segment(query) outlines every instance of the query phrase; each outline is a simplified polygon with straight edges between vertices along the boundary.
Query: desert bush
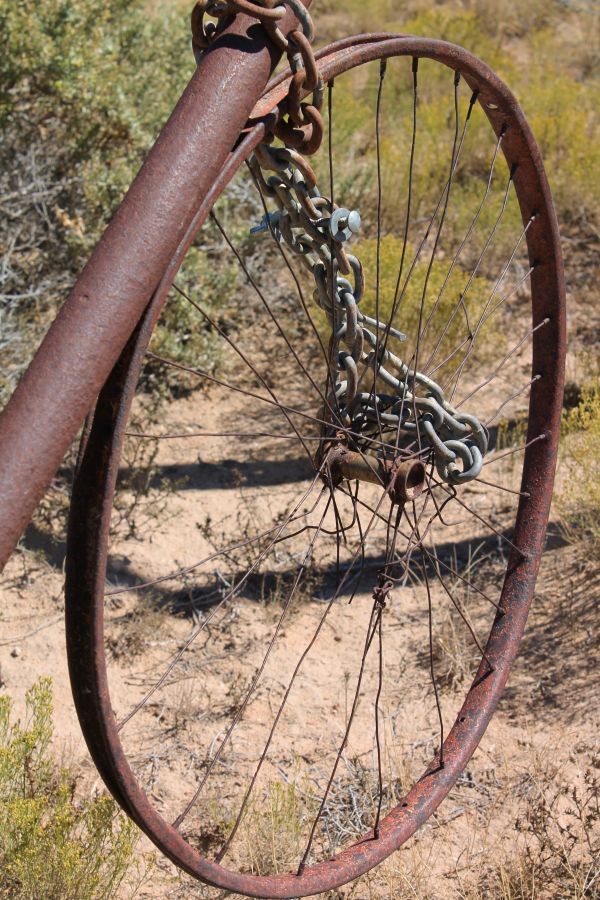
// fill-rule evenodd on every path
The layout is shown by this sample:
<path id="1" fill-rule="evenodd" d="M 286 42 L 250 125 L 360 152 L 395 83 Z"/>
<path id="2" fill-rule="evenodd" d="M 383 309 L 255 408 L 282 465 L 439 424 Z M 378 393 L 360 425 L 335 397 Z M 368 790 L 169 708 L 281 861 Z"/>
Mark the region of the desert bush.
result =
<path id="1" fill-rule="evenodd" d="M 454 2 L 435 4 L 410 3 L 398 14 L 397 7 L 383 2 L 367 15 L 388 29 L 437 38 L 459 44 L 480 57 L 506 81 L 525 110 L 541 148 L 561 220 L 582 219 L 597 224 L 600 219 L 600 196 L 596 179 L 589 177 L 600 165 L 600 84 L 597 77 L 600 40 L 600 17 L 592 5 L 556 3 L 499 4 L 481 0 L 469 0 L 462 6 Z M 372 150 L 375 142 L 374 111 L 379 72 L 375 64 L 338 79 L 334 93 L 335 124 L 334 133 L 339 196 L 372 214 L 375 203 L 376 180 Z M 441 160 L 450 158 L 452 119 L 452 73 L 421 59 L 419 83 L 419 116 L 422 124 L 418 136 L 414 191 L 422 208 L 415 210 L 415 217 L 426 212 L 439 194 Z M 389 66 L 383 98 L 381 128 L 385 207 L 391 197 L 396 211 L 404 194 L 411 133 L 411 66 L 396 60 Z M 485 163 L 487 142 L 481 139 L 490 129 L 481 110 L 477 110 L 470 128 L 469 145 L 464 149 L 470 167 L 462 169 L 462 176 L 480 174 Z M 343 32 L 365 28 L 364 3 L 344 4 Z M 465 195 L 458 210 L 449 209 L 447 231 L 464 234 L 470 205 Z M 343 22 L 335 19 L 334 4 L 327 4 L 326 30 L 339 37 Z M 470 91 L 463 87 L 463 110 Z M 331 22 L 338 21 L 337 32 Z"/>
<path id="2" fill-rule="evenodd" d="M 379 66 L 370 64 L 337 79 L 333 95 L 333 144 L 336 173 L 336 198 L 345 205 L 357 207 L 363 216 L 363 232 L 371 239 L 376 233 L 377 189 L 375 119 L 376 98 L 379 82 Z M 454 72 L 427 59 L 419 62 L 417 122 L 414 165 L 412 173 L 411 238 L 415 242 L 438 205 L 449 174 L 455 134 L 454 96 Z M 413 112 L 412 76 L 410 59 L 391 60 L 387 70 L 382 96 L 381 115 L 382 228 L 384 233 L 402 234 L 406 215 Z M 471 116 L 454 175 L 450 201 L 445 215 L 444 232 L 446 242 L 458 243 L 467 230 L 485 190 L 494 150 L 495 140 L 482 110 L 476 106 Z M 488 198 L 480 213 L 477 234 L 487 234 L 498 216 L 508 176 L 505 164 L 500 159 Z M 459 87 L 459 134 L 463 128 L 472 92 L 464 82 Z M 509 205 L 504 217 L 510 227 L 520 220 L 515 206 Z M 317 166 L 322 185 L 329 183 L 325 160 Z M 503 252 L 503 229 L 495 237 L 492 252 Z"/>
<path id="3" fill-rule="evenodd" d="M 531 0 L 526 4 L 516 5 L 509 0 L 465 0 L 465 6 L 468 11 L 472 12 L 483 29 L 492 37 L 497 38 L 498 34 L 508 37 L 525 37 L 531 32 L 547 25 L 552 18 L 556 16 L 557 12 L 564 11 L 564 6 L 554 0 Z"/>
<path id="4" fill-rule="evenodd" d="M 589 177 L 600 165 L 600 84 L 598 80 L 598 47 L 600 43 L 600 17 L 590 4 L 530 3 L 524 6 L 490 4 L 488 17 L 480 8 L 488 5 L 486 0 L 473 0 L 474 11 L 465 15 L 452 15 L 452 4 L 445 4 L 441 10 L 424 14 L 407 23 L 407 30 L 432 34 L 460 44 L 480 56 L 504 78 L 523 106 L 541 150 L 561 220 L 584 219 L 597 224 L 600 217 L 600 195 L 596 179 Z M 535 60 L 534 66 L 525 60 Z"/>
<path id="5" fill-rule="evenodd" d="M 52 717 L 53 713 L 51 684 L 49 679 L 41 679 L 27 693 L 27 719 L 23 722 L 12 722 L 10 696 L 0 696 L 0 833 L 0 896 L 28 900 L 47 900 L 54 897 L 63 900 L 105 900 L 114 896 L 134 870 L 133 857 L 137 833 L 132 823 L 117 814 L 115 803 L 106 796 L 76 799 L 74 778 L 67 769 L 57 767 L 49 751 L 53 732 Z"/>
<path id="6" fill-rule="evenodd" d="M 417 248 L 408 246 L 404 270 L 394 322 L 394 327 L 405 333 L 408 339 L 405 343 L 390 342 L 390 349 L 404 359 L 411 359 L 415 349 L 420 320 L 424 332 L 419 351 L 419 365 L 422 369 L 431 356 L 431 366 L 437 366 L 462 343 L 463 348 L 448 364 L 436 373 L 436 378 L 455 370 L 467 351 L 469 334 L 474 331 L 493 286 L 484 278 L 475 277 L 465 293 L 469 275 L 457 265 L 448 278 L 449 261 L 435 260 L 428 278 L 429 256 L 424 250 L 416 263 L 402 297 L 403 286 L 416 254 Z M 402 255 L 402 239 L 389 235 L 382 238 L 380 252 L 379 319 L 388 323 L 394 306 L 400 260 Z M 364 265 L 366 276 L 366 293 L 360 309 L 369 316 L 375 316 L 377 308 L 376 273 L 377 241 L 365 239 L 355 246 L 354 251 Z M 427 288 L 422 314 L 420 308 L 428 276 Z M 496 332 L 494 339 L 497 348 L 498 336 Z"/>
<path id="7" fill-rule="evenodd" d="M 600 186 L 590 174 L 600 169 L 600 81 L 586 78 L 579 70 L 570 71 L 562 64 L 563 48 L 553 31 L 547 29 L 532 35 L 529 45 L 538 62 L 535 72 L 522 76 L 524 86 L 515 88 L 521 100 L 543 155 L 558 212 L 563 223 L 575 220 L 588 221 L 596 225 L 600 220 Z"/>
<path id="8" fill-rule="evenodd" d="M 577 784 L 562 784 L 555 777 L 540 779 L 530 777 L 524 787 L 527 793 L 523 813 L 514 824 L 520 839 L 518 846 L 509 858 L 498 860 L 484 873 L 477 888 L 465 895 L 470 900 L 482 900 L 491 896 L 503 900 L 534 900 L 538 898 L 572 898 L 576 900 L 600 897 L 600 780 L 591 768 L 584 770 Z"/>
<path id="9" fill-rule="evenodd" d="M 169 4 L 161 5 L 149 16 L 145 0 L 108 0 L 100 10 L 89 0 L 49 0 L 41 11 L 31 0 L 9 0 L 0 7 L 0 33 L 3 45 L 0 72 L 0 406 L 6 402 L 89 253 L 94 246 L 193 71 L 187 16 Z M 152 350 L 182 364 L 211 370 L 219 363 L 218 338 L 183 296 L 172 291 L 152 341 Z M 125 461 L 134 476 L 122 482 L 117 502 L 122 526 L 128 534 L 134 534 L 156 509 L 151 485 L 156 454 L 154 445 L 138 446 Z M 184 289 L 207 306 L 225 304 L 232 293 L 236 275 L 210 247 L 195 246 L 189 254 L 179 278 Z M 194 386 L 198 380 L 152 360 L 145 366 L 141 384 L 147 399 L 138 409 L 137 430 L 147 431 L 159 415 L 161 400 Z M 73 451 L 55 480 L 38 513 L 37 524 L 45 533 L 61 538 L 68 510 Z"/>
<path id="10" fill-rule="evenodd" d="M 227 856 L 227 865 L 259 875 L 287 872 L 299 863 L 306 841 L 306 829 L 316 811 L 314 799 L 308 798 L 303 789 L 293 783 L 275 781 L 264 785 L 248 803 L 235 840 Z M 225 802 L 213 801 L 198 809 L 199 817 L 197 825 L 191 824 L 188 838 L 196 841 L 206 850 L 217 852 L 228 838 L 236 821 L 238 809 L 230 809 Z M 210 889 L 200 888 L 199 896 L 214 896 Z"/>
<path id="11" fill-rule="evenodd" d="M 600 384 L 592 385 L 583 388 L 581 399 L 576 408 L 564 412 L 561 451 L 561 484 L 556 499 L 565 532 L 570 539 L 577 541 L 583 540 L 594 557 L 600 557 Z"/>
<path id="12" fill-rule="evenodd" d="M 3 265 L 0 280 L 1 369 L 0 406 L 5 402 L 82 264 L 113 213 L 191 73 L 194 65 L 189 46 L 187 17 L 168 3 L 149 15 L 145 0 L 108 0 L 100 10 L 89 0 L 48 0 L 42 13 L 32 0 L 7 0 L 0 10 L 0 33 L 4 50 L 0 62 L 0 199 L 3 215 L 0 227 L 0 250 Z M 177 338 L 170 338 L 168 350 L 184 363 L 213 362 L 216 344 L 204 327 L 190 328 L 190 315 L 183 300 L 173 299 L 155 340 L 158 350 L 165 349 L 165 330 L 177 326 Z M 216 264 L 199 248 L 188 258 L 184 279 L 205 290 Z M 177 381 L 172 371 L 167 380 L 167 387 Z M 220 284 L 220 300 L 225 286 Z"/>

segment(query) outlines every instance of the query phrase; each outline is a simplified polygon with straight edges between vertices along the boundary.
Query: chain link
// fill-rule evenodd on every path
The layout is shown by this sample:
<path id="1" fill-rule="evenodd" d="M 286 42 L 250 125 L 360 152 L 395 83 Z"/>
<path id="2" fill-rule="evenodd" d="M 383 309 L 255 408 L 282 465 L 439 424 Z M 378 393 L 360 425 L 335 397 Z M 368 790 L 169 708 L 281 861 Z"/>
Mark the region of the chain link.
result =
<path id="1" fill-rule="evenodd" d="M 244 13 L 259 20 L 272 40 L 286 53 L 292 74 L 288 100 L 288 119 L 282 118 L 275 127 L 275 133 L 285 145 L 307 155 L 313 155 L 320 147 L 323 136 L 323 120 L 320 112 L 323 101 L 323 83 L 320 77 L 312 48 L 314 36 L 314 24 L 308 11 L 300 0 L 211 0 L 197 0 L 191 16 L 192 44 L 197 64 L 219 34 L 229 25 L 236 14 Z M 286 6 L 293 12 L 300 26 L 285 36 L 278 25 L 286 12 Z M 301 102 L 306 93 L 312 93 L 312 103 Z M 216 23 L 206 21 L 207 16 L 216 19 Z"/>
<path id="2" fill-rule="evenodd" d="M 339 207 L 319 191 L 315 174 L 305 155 L 315 154 L 323 138 L 322 104 L 324 92 L 311 44 L 315 32 L 309 13 L 299 0 L 260 0 L 198 0 L 192 18 L 194 52 L 205 50 L 234 14 L 241 12 L 257 17 L 287 55 L 292 74 L 288 97 L 288 120 L 280 120 L 274 131 L 256 150 L 248 164 L 264 196 L 277 206 L 251 233 L 271 231 L 276 240 L 290 249 L 311 273 L 315 283 L 314 300 L 328 318 L 332 334 L 330 354 L 336 370 L 329 402 L 336 416 L 332 431 L 340 424 L 351 432 L 353 442 L 361 452 L 371 451 L 374 439 L 390 440 L 390 449 L 395 449 L 399 434 L 431 452 L 439 475 L 444 482 L 454 484 L 472 480 L 480 474 L 489 439 L 486 429 L 474 415 L 461 413 L 450 404 L 440 386 L 428 376 L 411 368 L 386 346 L 390 338 L 400 342 L 407 340 L 405 334 L 363 313 L 359 306 L 365 291 L 365 277 L 362 263 L 343 246 L 361 229 L 361 218 L 358 211 Z M 278 26 L 287 5 L 294 13 L 302 26 L 284 37 Z M 376 380 L 390 389 L 385 392 L 359 390 L 364 369 L 372 369 Z M 204 24 L 205 14 L 218 18 L 219 26 Z M 272 146 L 276 135 L 286 146 Z M 307 93 L 312 93 L 312 103 L 302 102 Z"/>

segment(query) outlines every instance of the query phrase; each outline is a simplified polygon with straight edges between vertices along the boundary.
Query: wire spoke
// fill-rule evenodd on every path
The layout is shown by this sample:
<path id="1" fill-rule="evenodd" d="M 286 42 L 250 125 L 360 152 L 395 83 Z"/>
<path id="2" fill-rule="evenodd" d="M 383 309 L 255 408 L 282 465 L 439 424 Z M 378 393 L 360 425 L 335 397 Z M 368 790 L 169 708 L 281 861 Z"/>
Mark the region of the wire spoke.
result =
<path id="1" fill-rule="evenodd" d="M 375 122 L 376 142 L 377 187 L 376 258 L 375 321 L 380 322 L 381 255 L 382 217 L 382 181 L 381 158 L 381 106 L 387 66 L 387 60 L 383 59 L 380 65 L 379 83 L 377 97 Z M 379 405 L 376 400 L 377 364 L 373 365 L 373 379 L 371 392 L 376 413 L 379 440 L 383 439 Z M 376 328 L 375 337 L 375 360 L 379 360 L 380 337 L 379 328 Z"/>
<path id="2" fill-rule="evenodd" d="M 432 228 L 443 202 L 447 208 L 447 195 L 450 185 L 450 180 L 454 175 L 459 162 L 472 112 L 477 98 L 477 91 L 472 96 L 469 105 L 460 139 L 457 149 L 453 144 L 453 149 L 454 165 L 450 177 L 446 182 L 435 207 L 412 261 L 401 291 L 397 299 L 396 309 L 398 309 L 405 295 L 412 276 L 419 260 L 423 249 L 428 239 Z M 394 315 L 396 310 L 394 309 L 390 319 L 392 325 L 394 322 Z"/>
<path id="3" fill-rule="evenodd" d="M 357 710 L 368 654 L 377 629 L 376 621 L 377 613 L 377 604 L 375 600 L 370 616 L 357 681 L 357 686 L 355 691 L 351 710 L 343 738 L 337 753 L 335 761 L 316 816 L 313 823 L 305 851 L 298 868 L 298 876 L 303 875 L 314 841 L 318 824 L 321 818 L 345 748 L 347 744 L 350 732 Z"/>
<path id="4" fill-rule="evenodd" d="M 465 298 L 471 287 L 503 218 L 507 208 L 512 184 L 512 172 L 508 181 L 500 211 L 466 283 L 464 288 L 460 293 L 458 301 L 440 333 L 432 352 L 424 367 L 426 371 L 430 369 L 448 332 L 450 326 L 461 309 L 465 309 Z M 470 351 L 478 333 L 477 327 L 473 332 L 469 328 L 469 337 L 468 342 Z M 498 290 L 505 273 L 503 272 L 495 287 L 494 291 Z M 483 315 L 487 309 L 487 304 L 484 310 Z M 492 293 L 492 300 L 496 293 Z M 518 247 L 521 239 L 519 239 Z"/>
<path id="5" fill-rule="evenodd" d="M 548 324 L 550 320 L 546 317 L 540 324 L 529 330 L 525 336 L 505 355 L 499 364 L 485 380 L 475 388 L 466 396 L 462 400 L 455 405 L 458 410 L 470 399 L 499 376 L 506 364 L 529 339 L 531 339 L 536 332 Z"/>
<path id="6" fill-rule="evenodd" d="M 427 593 L 428 609 L 429 645 L 430 673 L 432 686 L 434 692 L 440 732 L 439 766 L 440 770 L 444 768 L 444 724 L 443 715 L 435 671 L 434 656 L 433 633 L 433 605 L 428 573 L 423 558 L 422 560 L 422 571 Z"/>
<path id="7" fill-rule="evenodd" d="M 479 220 L 482 211 L 490 192 L 496 163 L 501 146 L 505 131 L 501 130 L 494 150 L 489 173 L 484 193 L 479 205 L 457 250 L 452 259 L 451 263 L 437 297 L 424 326 L 422 334 L 425 335 L 438 308 L 451 276 L 465 247 Z M 464 301 L 464 291 L 460 298 Z"/>
<path id="8" fill-rule="evenodd" d="M 474 510 L 454 493 L 453 499 L 461 506 L 488 528 L 498 537 L 505 542 L 520 555 L 523 556 L 523 551 L 518 547 L 504 534 L 495 527 L 490 520 L 482 516 Z M 447 493 L 449 492 L 445 485 L 441 482 L 436 482 L 441 489 Z"/>
<path id="9" fill-rule="evenodd" d="M 301 372 L 314 388 L 324 404 L 328 405 L 327 399 L 301 359 L 297 351 L 283 329 L 278 319 L 274 314 L 263 292 L 250 272 L 240 253 L 234 245 L 214 212 L 211 212 L 211 219 L 216 225 L 224 240 L 234 254 L 244 274 L 255 291 L 278 333 L 282 338 L 297 364 Z"/>
<path id="10" fill-rule="evenodd" d="M 220 863 L 228 851 L 236 835 L 243 819 L 252 793 L 268 753 L 279 722 L 286 707 L 294 685 L 301 670 L 306 660 L 318 639 L 338 597 L 339 585 L 332 597 L 327 604 L 323 613 L 318 622 L 315 630 L 297 662 L 287 686 L 285 693 L 278 709 L 265 745 L 249 786 L 244 796 L 241 807 L 233 827 L 224 845 L 215 860 Z M 364 546 L 361 540 L 358 551 L 364 554 Z M 334 492 L 331 490 L 331 499 L 334 500 Z"/>
<path id="11" fill-rule="evenodd" d="M 274 540 L 259 556 L 241 579 L 222 599 L 215 607 L 204 621 L 197 626 L 183 644 L 156 683 L 124 718 L 118 723 L 118 730 L 122 729 L 138 712 L 164 683 L 177 664 L 202 631 L 206 629 L 219 610 L 235 596 L 239 593 L 241 588 L 266 557 L 274 545 Z M 312 491 L 321 473 L 317 473 L 309 488 L 300 499 L 290 518 L 306 500 Z M 275 530 L 280 534 L 286 526 L 288 520 L 286 520 Z"/>
<path id="12" fill-rule="evenodd" d="M 509 269 L 512 264 L 522 242 L 534 221 L 537 216 L 534 214 L 529 220 L 519 236 L 509 259 L 504 266 L 484 307 L 473 333 L 473 339 L 469 342 L 469 346 L 465 355 L 449 382 L 455 381 L 450 394 L 450 401 L 452 401 L 461 379 L 465 366 L 473 351 L 476 339 L 486 321 L 486 315 Z"/>
<path id="13" fill-rule="evenodd" d="M 190 367 L 153 353 L 147 350 L 146 356 L 170 367 L 183 371 L 200 379 L 204 379 L 221 387 L 276 408 L 284 415 L 296 415 L 306 420 L 322 426 L 329 426 L 331 423 L 324 419 L 301 410 L 289 406 L 245 388 L 227 382 L 203 370 Z M 355 436 L 354 430 L 336 422 L 336 429 L 351 438 Z M 369 437 L 369 442 L 375 447 L 381 446 L 387 449 L 389 445 L 375 438 Z M 308 454 L 313 462 L 312 456 Z"/>
<path id="14" fill-rule="evenodd" d="M 184 291 L 177 284 L 173 284 L 174 289 L 192 305 L 205 319 L 211 327 L 215 329 L 234 351 L 257 378 L 261 384 L 268 392 L 273 401 L 278 405 L 289 424 L 296 433 L 301 444 L 312 464 L 313 460 L 310 451 L 287 411 L 281 406 L 275 393 L 264 376 L 259 372 L 254 364 L 250 361 L 245 353 L 239 348 L 238 344 L 229 337 L 208 314 L 202 307 L 198 304 Z M 211 216 L 218 226 L 227 241 L 228 240 L 213 212 Z"/>
<path id="15" fill-rule="evenodd" d="M 512 401 L 527 391 L 538 381 L 543 377 L 538 374 L 533 377 L 528 383 L 519 389 L 503 401 L 503 402 L 494 413 L 485 423 L 485 427 L 489 427 L 493 421 L 497 418 L 505 407 Z"/>
<path id="16" fill-rule="evenodd" d="M 194 852 L 241 875 L 255 874 L 258 894 L 268 878 L 300 876 L 328 859 L 384 854 L 399 816 L 389 811 L 413 761 L 404 758 L 404 747 L 428 747 L 433 797 L 456 779 L 455 745 L 444 747 L 451 721 L 465 722 L 464 757 L 476 727 L 456 710 L 474 666 L 504 674 L 491 622 L 513 628 L 504 613 L 524 517 L 538 506 L 526 450 L 550 435 L 527 432 L 527 406 L 540 397 L 539 348 L 554 337 L 552 295 L 547 306 L 539 300 L 550 229 L 545 204 L 529 205 L 531 169 L 517 116 L 490 81 L 458 56 L 442 68 L 435 51 L 399 62 L 378 58 L 350 90 L 359 93 L 349 116 L 345 87 L 319 81 L 312 101 L 323 118 L 324 140 L 315 164 L 291 144 L 311 127 L 299 125 L 284 98 L 285 75 L 269 97 L 281 105 L 260 120 L 255 144 L 230 188 L 193 241 L 202 263 L 200 283 L 172 282 L 180 312 L 198 326 L 199 355 L 146 353 L 146 369 L 126 439 L 119 485 L 128 504 L 148 458 L 152 459 L 146 486 L 152 531 L 143 549 L 122 529 L 121 501 L 112 522 L 111 573 L 105 576 L 104 649 L 119 691 L 133 685 L 116 728 L 124 734 L 123 749 L 145 794 Z M 288 787 L 295 803 L 293 842 L 275 834 L 272 859 L 260 859 L 256 823 L 271 823 Z M 149 371 L 166 373 L 174 402 L 162 419 L 145 396 Z M 218 291 L 223 271 L 241 286 L 241 308 L 220 316 Z M 290 58 L 293 89 L 299 89 L 302 53 Z M 153 617 L 167 611 L 173 618 L 161 634 L 144 609 Z M 265 214 L 251 238 L 245 239 L 246 218 Z M 211 366 L 213 340 L 223 351 L 223 369 Z M 336 58 L 327 58 L 321 73 L 338 71 Z M 472 693 L 468 699 L 485 712 L 486 699 Z M 199 476 L 178 481 L 198 460 Z M 172 306 L 160 326 L 170 327 Z M 483 468 L 504 461 L 496 473 Z"/>
<path id="17" fill-rule="evenodd" d="M 171 440 L 189 438 L 226 438 L 249 439 L 258 439 L 267 438 L 279 440 L 298 440 L 297 434 L 287 434 L 268 432 L 237 432 L 233 431 L 221 432 L 202 431 L 196 432 L 185 432 L 161 434 L 127 431 L 124 436 L 135 438 L 153 440 Z M 303 441 L 314 441 L 323 442 L 328 439 L 318 436 L 302 434 Z"/>
<path id="18" fill-rule="evenodd" d="M 254 676 L 245 696 L 228 728 L 224 737 L 217 751 L 213 757 L 195 793 L 182 812 L 173 823 L 173 827 L 178 829 L 189 814 L 198 801 L 207 782 L 230 740 L 234 730 L 243 717 L 251 698 L 266 667 L 280 633 L 301 579 L 330 506 L 332 497 L 329 497 L 317 529 L 312 537 L 297 574 L 292 588 L 284 604 L 275 629 L 261 663 Z M 238 821 L 234 827 L 232 838 L 237 829 Z M 241 813 L 242 815 L 247 799 L 243 805 Z M 229 840 L 225 847 L 229 845 Z"/>
<path id="19" fill-rule="evenodd" d="M 110 597 L 145 589 L 172 580 L 186 576 L 204 565 L 217 559 L 221 556 L 229 554 L 236 550 L 245 548 L 279 531 L 281 526 L 277 525 L 254 536 L 232 544 L 227 547 L 215 552 L 195 563 L 150 580 L 125 587 L 112 589 L 104 592 L 106 597 Z M 310 515 L 318 504 L 325 490 L 324 486 L 312 509 L 299 515 L 292 515 L 287 521 L 284 527 Z M 272 543 L 273 547 L 290 539 L 304 532 L 310 526 L 304 528 L 282 537 L 278 536 Z M 317 482 L 315 477 L 313 485 Z"/>
<path id="20" fill-rule="evenodd" d="M 547 433 L 542 433 L 525 443 L 525 444 L 498 454 L 484 461 L 484 466 L 493 464 L 507 457 L 524 452 L 535 443 L 548 438 Z"/>

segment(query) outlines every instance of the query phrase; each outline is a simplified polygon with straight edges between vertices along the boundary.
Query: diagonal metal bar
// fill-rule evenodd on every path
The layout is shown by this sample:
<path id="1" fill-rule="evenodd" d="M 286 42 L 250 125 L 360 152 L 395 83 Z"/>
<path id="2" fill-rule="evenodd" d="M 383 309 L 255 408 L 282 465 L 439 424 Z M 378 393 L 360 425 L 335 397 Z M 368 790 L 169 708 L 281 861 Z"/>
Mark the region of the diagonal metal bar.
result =
<path id="1" fill-rule="evenodd" d="M 0 419 L 0 569 L 4 565 L 127 342 L 185 234 L 199 205 L 218 179 L 224 163 L 281 55 L 254 19 L 240 15 L 207 52 L 80 277 Z M 290 12 L 281 25 L 286 31 L 295 20 Z"/>

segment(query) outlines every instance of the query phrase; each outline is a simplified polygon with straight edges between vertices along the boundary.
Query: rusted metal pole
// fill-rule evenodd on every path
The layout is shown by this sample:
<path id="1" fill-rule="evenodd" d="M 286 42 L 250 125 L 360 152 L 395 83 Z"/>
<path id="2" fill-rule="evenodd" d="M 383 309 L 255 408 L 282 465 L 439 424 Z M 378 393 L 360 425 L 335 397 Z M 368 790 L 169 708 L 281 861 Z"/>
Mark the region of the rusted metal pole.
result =
<path id="1" fill-rule="evenodd" d="M 0 418 L 0 571 L 6 562 L 142 314 L 204 196 L 211 188 L 281 55 L 256 20 L 240 15 L 215 43 L 200 64 L 121 205 Z M 289 11 L 280 26 L 286 33 L 296 20 Z M 307 8 L 312 0 L 302 0 Z"/>

